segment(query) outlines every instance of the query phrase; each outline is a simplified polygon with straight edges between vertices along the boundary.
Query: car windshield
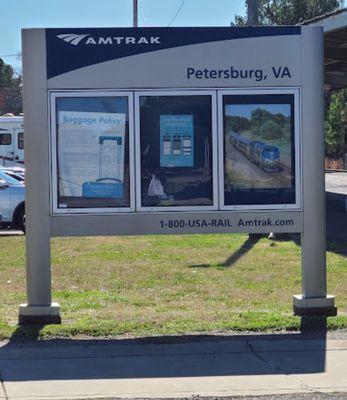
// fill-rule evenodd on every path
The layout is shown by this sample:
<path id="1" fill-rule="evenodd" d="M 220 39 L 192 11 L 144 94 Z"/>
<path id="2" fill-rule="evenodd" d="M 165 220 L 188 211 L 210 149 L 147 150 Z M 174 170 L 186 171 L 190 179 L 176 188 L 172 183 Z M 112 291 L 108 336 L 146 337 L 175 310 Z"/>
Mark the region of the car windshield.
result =
<path id="1" fill-rule="evenodd" d="M 0 179 L 2 179 L 6 181 L 7 183 L 12 184 L 18 185 L 20 183 L 19 180 L 16 179 L 12 177 L 8 174 L 6 172 L 0 171 Z"/>
<path id="2" fill-rule="evenodd" d="M 6 171 L 6 174 L 20 182 L 26 181 L 25 180 L 25 179 L 22 175 L 15 173 L 11 171 Z"/>

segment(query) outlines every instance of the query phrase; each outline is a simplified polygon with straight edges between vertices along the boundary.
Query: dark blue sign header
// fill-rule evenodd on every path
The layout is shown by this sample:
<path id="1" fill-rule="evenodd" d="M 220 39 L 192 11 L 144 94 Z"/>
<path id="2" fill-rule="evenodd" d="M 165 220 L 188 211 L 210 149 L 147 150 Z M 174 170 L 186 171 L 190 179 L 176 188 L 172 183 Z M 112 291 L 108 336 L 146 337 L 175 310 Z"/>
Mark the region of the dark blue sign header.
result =
<path id="1" fill-rule="evenodd" d="M 47 75 L 48 79 L 61 74 L 84 67 L 110 60 L 153 51 L 201 43 L 234 39 L 286 35 L 297 35 L 301 34 L 301 27 L 247 27 L 243 28 L 233 27 L 204 28 L 200 27 L 180 28 L 74 28 L 46 29 L 47 67 Z"/>

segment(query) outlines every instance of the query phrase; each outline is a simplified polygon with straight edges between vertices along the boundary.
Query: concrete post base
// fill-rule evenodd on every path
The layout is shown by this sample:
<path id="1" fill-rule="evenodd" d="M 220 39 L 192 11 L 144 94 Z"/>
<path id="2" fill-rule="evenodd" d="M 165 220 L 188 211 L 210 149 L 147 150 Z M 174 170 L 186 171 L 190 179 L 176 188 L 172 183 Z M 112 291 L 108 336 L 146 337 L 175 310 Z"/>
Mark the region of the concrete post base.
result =
<path id="1" fill-rule="evenodd" d="M 53 303 L 49 306 L 33 306 L 26 304 L 21 304 L 19 308 L 19 319 L 18 321 L 19 325 L 40 324 L 60 324 L 61 322 L 60 311 L 60 307 L 58 303 Z"/>
<path id="2" fill-rule="evenodd" d="M 335 297 L 331 295 L 327 295 L 326 297 L 318 298 L 306 298 L 301 295 L 293 295 L 293 305 L 294 315 L 301 316 L 337 316 L 337 309 L 335 305 Z"/>

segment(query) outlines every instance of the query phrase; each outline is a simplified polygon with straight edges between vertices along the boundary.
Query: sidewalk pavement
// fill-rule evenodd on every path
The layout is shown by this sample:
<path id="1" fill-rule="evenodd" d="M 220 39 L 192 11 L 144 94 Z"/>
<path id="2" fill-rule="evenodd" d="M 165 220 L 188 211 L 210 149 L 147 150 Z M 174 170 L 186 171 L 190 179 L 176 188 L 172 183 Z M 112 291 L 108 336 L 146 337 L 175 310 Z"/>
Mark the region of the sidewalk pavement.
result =
<path id="1" fill-rule="evenodd" d="M 325 177 L 325 188 L 327 192 L 347 195 L 347 172 L 326 172 Z"/>
<path id="2" fill-rule="evenodd" d="M 317 392 L 326 393 L 341 392 L 347 394 L 347 340 L 346 335 L 338 339 L 323 335 L 311 337 L 298 333 L 289 334 L 192 337 L 171 339 L 172 343 L 168 342 L 170 338 L 159 339 L 159 343 L 136 340 L 62 340 L 27 342 L 22 343 L 12 342 L 0 343 L 0 369 L 2 384 L 0 391 L 0 399 L 68 399 L 113 398 L 178 398 L 196 396 L 239 396 L 293 393 L 310 393 Z"/>
<path id="3" fill-rule="evenodd" d="M 25 234 L 21 231 L 17 230 L 0 228 L 0 236 L 4 236 L 2 237 L 9 236 L 22 236 Z"/>

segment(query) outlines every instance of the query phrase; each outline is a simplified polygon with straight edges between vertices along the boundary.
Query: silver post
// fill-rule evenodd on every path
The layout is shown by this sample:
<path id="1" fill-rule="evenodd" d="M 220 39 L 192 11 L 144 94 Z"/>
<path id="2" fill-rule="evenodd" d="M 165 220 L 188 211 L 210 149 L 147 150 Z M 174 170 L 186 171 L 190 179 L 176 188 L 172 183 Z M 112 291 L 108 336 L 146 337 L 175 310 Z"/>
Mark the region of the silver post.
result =
<path id="1" fill-rule="evenodd" d="M 60 323 L 60 313 L 59 304 L 51 302 L 51 270 L 50 257 L 49 170 L 42 167 L 49 164 L 49 143 L 48 134 L 38 136 L 37 132 L 48 132 L 47 103 L 46 72 L 45 63 L 38 63 L 32 60 L 44 59 L 45 38 L 43 30 L 32 30 L 22 37 L 24 61 L 23 72 L 26 82 L 24 88 L 24 105 L 25 115 L 24 119 L 25 137 L 26 192 L 25 206 L 26 210 L 26 240 L 27 304 L 20 305 L 19 312 L 19 324 L 26 324 L 36 323 L 40 324 L 49 323 Z M 28 157 L 34 153 L 36 157 Z"/>
<path id="2" fill-rule="evenodd" d="M 304 231 L 301 236 L 302 248 L 302 295 L 294 296 L 294 312 L 298 315 L 336 315 L 336 308 L 334 304 L 334 296 L 327 296 L 326 271 L 326 235 L 325 212 L 325 187 L 324 164 L 324 108 L 323 85 L 324 80 L 323 57 L 323 35 L 321 29 L 307 29 L 303 28 L 302 37 L 303 78 L 304 84 L 302 91 L 302 108 L 303 122 L 302 131 L 303 148 L 307 150 L 303 158 L 303 201 L 305 210 L 304 215 Z"/>

